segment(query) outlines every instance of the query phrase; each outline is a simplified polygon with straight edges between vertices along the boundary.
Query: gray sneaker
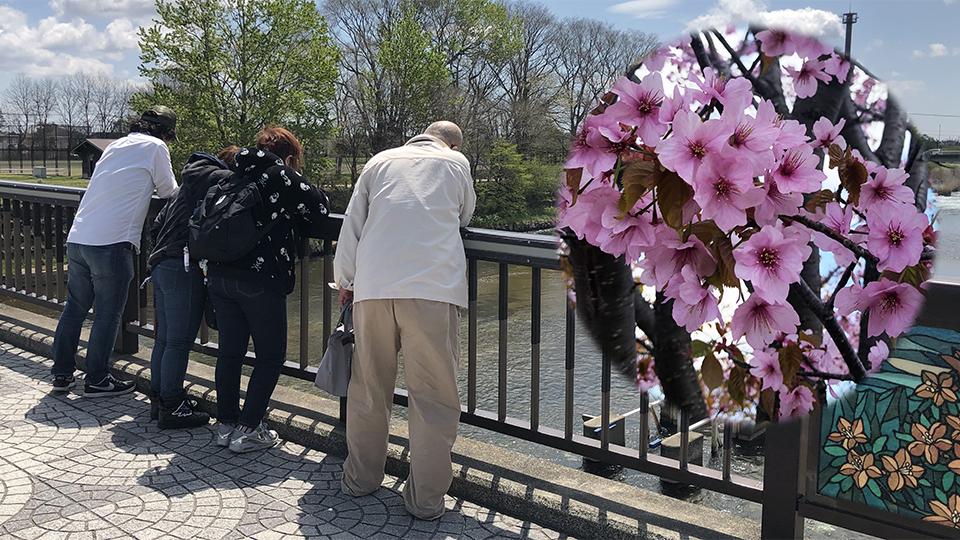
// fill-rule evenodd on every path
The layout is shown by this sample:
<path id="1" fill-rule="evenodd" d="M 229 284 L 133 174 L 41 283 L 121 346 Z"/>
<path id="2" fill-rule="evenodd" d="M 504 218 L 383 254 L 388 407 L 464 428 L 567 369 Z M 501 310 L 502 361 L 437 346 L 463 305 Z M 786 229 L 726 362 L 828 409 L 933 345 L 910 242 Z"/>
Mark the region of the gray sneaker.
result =
<path id="1" fill-rule="evenodd" d="M 220 423 L 218 423 L 218 431 L 216 439 L 216 445 L 222 447 L 228 447 L 233 434 L 235 429 L 234 427 Z"/>
<path id="2" fill-rule="evenodd" d="M 235 430 L 229 444 L 229 449 L 236 453 L 242 453 L 271 448 L 281 442 L 276 431 L 268 429 L 262 421 L 251 433 L 244 433 L 239 430 Z"/>

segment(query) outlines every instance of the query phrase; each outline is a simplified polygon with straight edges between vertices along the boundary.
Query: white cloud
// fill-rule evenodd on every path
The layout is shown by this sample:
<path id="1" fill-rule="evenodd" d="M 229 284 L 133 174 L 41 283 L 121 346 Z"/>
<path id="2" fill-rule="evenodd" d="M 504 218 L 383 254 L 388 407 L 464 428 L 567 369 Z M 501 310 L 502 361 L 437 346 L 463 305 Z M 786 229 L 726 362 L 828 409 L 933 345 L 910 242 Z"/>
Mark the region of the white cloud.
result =
<path id="1" fill-rule="evenodd" d="M 902 74 L 897 71 L 891 71 L 890 75 L 892 79 L 898 77 Z"/>
<path id="2" fill-rule="evenodd" d="M 956 3 L 957 0 L 944 0 L 944 3 L 948 5 L 955 3 Z"/>
<path id="3" fill-rule="evenodd" d="M 873 40 L 869 43 L 865 49 L 868 52 L 878 49 L 882 47 L 884 43 L 882 39 L 877 38 Z"/>
<path id="4" fill-rule="evenodd" d="M 0 57 L 0 73 L 23 73 L 35 77 L 58 76 L 80 71 L 114 73 L 113 63 L 122 60 L 125 53 L 137 50 L 137 39 L 133 23 L 127 19 L 116 19 L 102 31 L 78 17 L 64 23 L 53 16 L 42 19 L 34 26 L 30 26 L 26 14 L 10 7 L 0 6 L 0 49 L 3 53 Z"/>
<path id="5" fill-rule="evenodd" d="M 911 94 L 917 95 L 925 91 L 926 87 L 926 83 L 921 80 L 892 80 L 888 81 L 884 81 L 887 85 L 890 91 L 898 97 L 907 96 Z"/>
<path id="6" fill-rule="evenodd" d="M 108 19 L 121 18 L 146 19 L 156 14 L 154 0 L 51 0 L 49 5 L 59 19 L 70 19 L 78 17 L 93 19 Z"/>
<path id="7" fill-rule="evenodd" d="M 922 58 L 925 56 L 923 52 L 919 50 L 913 50 L 912 54 L 912 58 Z"/>
<path id="8" fill-rule="evenodd" d="M 929 44 L 930 52 L 930 57 L 940 57 L 948 55 L 948 51 L 945 45 L 939 43 Z"/>
<path id="9" fill-rule="evenodd" d="M 713 7 L 708 13 L 699 17 L 688 23 L 687 31 L 694 31 L 706 28 L 723 28 L 746 23 L 781 28 L 823 39 L 841 38 L 844 34 L 840 18 L 836 14 L 811 8 L 796 10 L 791 9 L 771 11 L 766 11 L 767 7 L 763 2 L 755 0 L 720 0 L 717 6 Z"/>
<path id="10" fill-rule="evenodd" d="M 620 13 L 633 16 L 638 19 L 649 19 L 662 18 L 666 16 L 674 5 L 678 4 L 678 0 L 629 0 L 631 1 L 622 2 L 609 7 L 607 11 L 614 13 Z"/>

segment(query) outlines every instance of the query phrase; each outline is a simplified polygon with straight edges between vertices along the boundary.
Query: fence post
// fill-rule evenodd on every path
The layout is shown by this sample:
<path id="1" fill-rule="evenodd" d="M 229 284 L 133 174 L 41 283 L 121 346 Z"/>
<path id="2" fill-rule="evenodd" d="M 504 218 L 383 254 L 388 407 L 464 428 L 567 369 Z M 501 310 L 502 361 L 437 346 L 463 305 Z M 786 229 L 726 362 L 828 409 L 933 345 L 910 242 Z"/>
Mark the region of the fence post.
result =
<path id="1" fill-rule="evenodd" d="M 765 539 L 780 539 L 803 538 L 804 520 L 798 513 L 798 500 L 805 470 L 807 451 L 803 421 L 772 422 L 766 431 L 766 439 L 761 530 L 761 537 Z"/>
<path id="2" fill-rule="evenodd" d="M 131 253 L 134 258 L 134 276 L 129 285 L 127 300 L 121 315 L 121 323 L 113 351 L 122 354 L 132 354 L 137 352 L 139 348 L 139 334 L 126 329 L 128 323 L 139 320 L 139 308 L 140 292 L 139 287 L 141 280 L 145 275 L 146 265 L 146 254 L 143 248 L 147 245 L 144 232 L 141 241 L 141 254 Z"/>

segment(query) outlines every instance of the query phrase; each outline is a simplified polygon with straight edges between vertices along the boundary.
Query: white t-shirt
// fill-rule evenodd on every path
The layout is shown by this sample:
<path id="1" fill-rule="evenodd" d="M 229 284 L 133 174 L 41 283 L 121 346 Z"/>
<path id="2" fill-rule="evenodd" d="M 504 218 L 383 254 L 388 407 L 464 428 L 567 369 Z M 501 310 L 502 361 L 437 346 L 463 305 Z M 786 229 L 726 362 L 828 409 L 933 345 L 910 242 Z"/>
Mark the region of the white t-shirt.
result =
<path id="1" fill-rule="evenodd" d="M 169 150 L 161 139 L 142 133 L 132 133 L 107 145 L 103 154 L 96 164 L 95 171 L 84 194 L 67 239 L 69 243 L 98 246 L 130 241 L 139 250 L 142 230 L 154 189 L 160 198 L 169 198 L 176 193 L 177 185 L 171 165 Z"/>
<path id="2" fill-rule="evenodd" d="M 354 302 L 370 299 L 422 299 L 445 302 L 467 308 L 466 260 L 459 229 L 467 225 L 474 211 L 476 199 L 467 158 L 431 137 L 420 135 L 401 147 L 383 151 L 372 158 L 364 168 L 348 206 L 337 245 L 334 263 L 335 281 L 344 288 L 354 290 Z"/>

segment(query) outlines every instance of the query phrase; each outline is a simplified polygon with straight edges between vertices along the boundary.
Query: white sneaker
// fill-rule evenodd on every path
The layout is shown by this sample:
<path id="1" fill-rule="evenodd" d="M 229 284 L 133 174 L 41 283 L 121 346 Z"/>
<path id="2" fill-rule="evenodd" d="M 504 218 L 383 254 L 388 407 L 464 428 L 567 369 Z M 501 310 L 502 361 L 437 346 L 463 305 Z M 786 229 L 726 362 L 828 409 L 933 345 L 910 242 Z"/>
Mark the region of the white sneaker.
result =
<path id="1" fill-rule="evenodd" d="M 233 434 L 235 429 L 234 427 L 220 423 L 218 423 L 218 431 L 216 439 L 216 445 L 222 447 L 228 447 Z"/>
<path id="2" fill-rule="evenodd" d="M 229 444 L 229 449 L 236 453 L 242 453 L 265 449 L 275 446 L 281 442 L 276 431 L 268 429 L 262 421 L 251 433 L 244 433 L 238 429 L 234 431 Z"/>

